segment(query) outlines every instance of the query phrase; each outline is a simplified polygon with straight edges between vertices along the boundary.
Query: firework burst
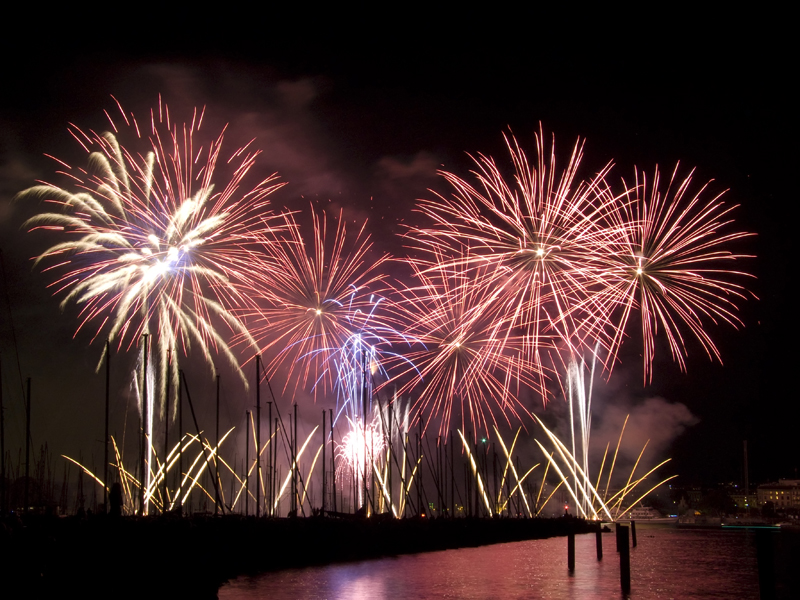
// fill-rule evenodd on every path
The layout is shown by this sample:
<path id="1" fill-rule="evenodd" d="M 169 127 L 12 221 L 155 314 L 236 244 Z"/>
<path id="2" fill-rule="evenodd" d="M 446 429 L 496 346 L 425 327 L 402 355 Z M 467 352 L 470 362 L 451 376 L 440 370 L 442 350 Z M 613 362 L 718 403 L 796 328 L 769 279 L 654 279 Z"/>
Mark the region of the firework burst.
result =
<path id="1" fill-rule="evenodd" d="M 434 264 L 411 263 L 417 285 L 398 291 L 400 299 L 392 305 L 392 312 L 409 336 L 410 348 L 403 356 L 405 363 L 392 365 L 393 382 L 402 382 L 397 394 L 419 393 L 412 410 L 419 414 L 428 413 L 428 422 L 439 419 L 441 433 L 448 430 L 452 416 L 460 412 L 463 426 L 467 422 L 473 423 L 476 431 L 496 420 L 495 409 L 507 419 L 512 415 L 519 418 L 528 412 L 517 398 L 522 387 L 527 387 L 542 392 L 540 385 L 543 374 L 526 356 L 523 335 L 510 335 L 505 328 L 506 322 L 486 297 L 491 293 L 486 286 L 469 284 L 488 276 L 488 266 L 473 268 L 467 260 L 448 265 L 445 258 L 437 254 Z"/>
<path id="2" fill-rule="evenodd" d="M 247 337 L 243 322 L 230 310 L 249 301 L 247 292 L 264 268 L 264 257 L 258 252 L 260 237 L 273 227 L 274 218 L 269 209 L 268 196 L 281 185 L 273 174 L 245 191 L 241 188 L 260 151 L 244 148 L 236 149 L 227 160 L 222 156 L 223 132 L 205 147 L 195 141 L 203 120 L 203 111 L 195 111 L 189 123 L 171 122 L 168 106 L 160 104 L 150 114 L 147 131 L 119 105 L 117 122 L 107 113 L 112 131 L 100 134 L 70 126 L 70 133 L 89 154 L 88 169 L 73 168 L 61 162 L 76 192 L 45 183 L 21 192 L 18 197 L 40 199 L 58 208 L 60 212 L 45 212 L 27 220 L 27 228 L 57 230 L 69 238 L 49 248 L 35 260 L 53 262 L 52 268 L 63 273 L 52 285 L 58 294 L 64 293 L 62 307 L 74 302 L 81 307 L 79 329 L 91 322 L 98 324 L 96 337 L 105 332 L 109 339 L 132 345 L 144 334 L 150 334 L 157 349 L 161 379 L 167 379 L 170 352 L 196 345 L 211 366 L 213 350 L 222 353 L 241 374 L 237 360 L 217 328 L 218 324 Z M 215 186 L 215 172 L 223 161 L 233 174 L 220 186 Z M 120 144 L 118 124 L 123 125 L 134 146 L 130 149 Z M 173 369 L 173 383 L 177 385 L 177 369 Z"/>
<path id="3" fill-rule="evenodd" d="M 311 210 L 313 233 L 308 244 L 292 214 L 286 215 L 286 235 L 274 234 L 265 245 L 274 257 L 274 267 L 258 287 L 265 306 L 251 313 L 261 321 L 250 330 L 265 350 L 275 352 L 267 370 L 271 375 L 283 364 L 289 369 L 285 388 L 293 381 L 295 386 L 311 387 L 316 395 L 333 389 L 346 354 L 354 348 L 360 358 L 360 348 L 370 336 L 375 337 L 372 346 L 381 338 L 381 327 L 376 312 L 381 300 L 370 288 L 379 287 L 385 276 L 380 270 L 388 255 L 371 256 L 372 243 L 365 231 L 366 222 L 348 242 L 344 217 L 339 213 L 333 233 L 329 232 L 327 215 Z"/>
<path id="4" fill-rule="evenodd" d="M 610 261 L 603 278 L 606 284 L 596 298 L 596 310 L 614 323 L 613 340 L 609 348 L 610 361 L 615 358 L 631 314 L 639 310 L 642 330 L 645 382 L 651 380 L 656 338 L 660 328 L 667 340 L 673 358 L 684 371 L 687 352 L 686 339 L 691 336 L 697 339 L 709 357 L 721 360 L 719 351 L 705 328 L 708 323 L 727 322 L 735 327 L 742 324 L 736 313 L 736 301 L 746 298 L 746 289 L 735 280 L 748 274 L 726 267 L 745 255 L 732 253 L 726 246 L 751 234 L 730 230 L 732 222 L 730 215 L 735 206 L 724 204 L 720 194 L 709 197 L 708 183 L 691 192 L 693 172 L 681 181 L 677 164 L 665 187 L 657 167 L 649 180 L 644 171 L 636 171 L 634 186 L 626 186 L 625 200 L 617 214 L 622 224 L 615 229 L 622 233 L 606 254 Z"/>
<path id="5" fill-rule="evenodd" d="M 556 165 L 554 143 L 548 147 L 541 129 L 536 137 L 537 159 L 533 165 L 513 137 L 505 137 L 514 171 L 510 182 L 492 157 L 479 154 L 474 160 L 473 183 L 449 172 L 440 172 L 453 189 L 452 195 L 420 201 L 419 210 L 434 222 L 432 227 L 414 229 L 409 233 L 423 252 L 432 252 L 448 258 L 432 267 L 446 270 L 458 266 L 466 273 L 465 286 L 479 287 L 482 304 L 491 306 L 506 332 L 521 331 L 527 353 L 539 367 L 543 364 L 542 351 L 560 343 L 575 352 L 595 345 L 597 333 L 606 329 L 595 321 L 604 314 L 586 311 L 588 298 L 603 272 L 597 265 L 609 243 L 618 233 L 607 225 L 616 209 L 616 200 L 605 181 L 610 164 L 586 183 L 577 178 L 584 145 L 578 141 L 565 168 L 559 171 Z M 486 306 L 476 306 L 472 310 L 486 312 Z"/>

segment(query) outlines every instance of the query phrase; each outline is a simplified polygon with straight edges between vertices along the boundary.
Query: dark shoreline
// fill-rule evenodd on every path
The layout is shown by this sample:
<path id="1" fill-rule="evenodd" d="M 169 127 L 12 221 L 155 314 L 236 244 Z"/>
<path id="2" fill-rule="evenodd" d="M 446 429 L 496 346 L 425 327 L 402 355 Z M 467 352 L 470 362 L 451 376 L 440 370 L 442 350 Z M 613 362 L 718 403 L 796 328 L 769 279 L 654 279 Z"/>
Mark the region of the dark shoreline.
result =
<path id="1" fill-rule="evenodd" d="M 220 586 L 227 580 L 243 574 L 396 555 L 526 540 L 593 531 L 598 526 L 577 518 L 539 519 L 339 519 L 329 518 L 269 519 L 232 515 L 221 517 L 88 518 L 31 516 L 21 520 L 5 521 L 0 536 L 0 591 L 4 597 L 52 597 L 73 591 L 87 597 L 130 598 L 186 597 L 214 599 Z"/>

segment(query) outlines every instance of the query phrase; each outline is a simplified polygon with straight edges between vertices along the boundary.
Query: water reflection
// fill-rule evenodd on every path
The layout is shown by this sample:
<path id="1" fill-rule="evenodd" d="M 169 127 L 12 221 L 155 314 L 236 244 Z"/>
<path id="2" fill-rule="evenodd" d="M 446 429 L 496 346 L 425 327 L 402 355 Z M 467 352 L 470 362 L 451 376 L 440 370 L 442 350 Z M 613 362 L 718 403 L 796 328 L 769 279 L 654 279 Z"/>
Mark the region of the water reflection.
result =
<path id="1" fill-rule="evenodd" d="M 614 534 L 604 534 L 604 560 L 597 561 L 594 534 L 578 536 L 576 540 L 576 569 L 572 575 L 567 570 L 566 537 L 412 555 L 319 567 L 296 569 L 238 578 L 219 589 L 220 599 L 290 598 L 374 600 L 379 598 L 434 599 L 536 598 L 565 599 L 621 598 L 619 579 L 619 559 L 614 547 Z M 703 531 L 648 527 L 639 525 L 639 546 L 631 551 L 632 598 L 759 598 L 754 535 L 744 531 Z"/>

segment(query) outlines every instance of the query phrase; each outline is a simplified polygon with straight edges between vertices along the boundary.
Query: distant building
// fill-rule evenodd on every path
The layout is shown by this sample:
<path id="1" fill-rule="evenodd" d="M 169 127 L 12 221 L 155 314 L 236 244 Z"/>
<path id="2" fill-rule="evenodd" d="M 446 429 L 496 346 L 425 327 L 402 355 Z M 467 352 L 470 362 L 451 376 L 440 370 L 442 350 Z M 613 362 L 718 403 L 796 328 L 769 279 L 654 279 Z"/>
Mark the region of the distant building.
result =
<path id="1" fill-rule="evenodd" d="M 770 483 L 759 485 L 757 491 L 757 498 L 758 504 L 761 508 L 770 501 L 776 510 L 796 509 L 800 509 L 800 479 L 781 479 L 776 483 Z"/>
<path id="2" fill-rule="evenodd" d="M 735 506 L 738 511 L 745 511 L 756 507 L 757 497 L 753 494 L 745 494 L 741 492 L 736 492 L 734 493 L 730 493 L 729 495 Z"/>
<path id="3" fill-rule="evenodd" d="M 689 501 L 690 506 L 696 506 L 702 501 L 703 495 L 703 491 L 701 487 L 695 486 L 685 488 L 686 493 Z"/>

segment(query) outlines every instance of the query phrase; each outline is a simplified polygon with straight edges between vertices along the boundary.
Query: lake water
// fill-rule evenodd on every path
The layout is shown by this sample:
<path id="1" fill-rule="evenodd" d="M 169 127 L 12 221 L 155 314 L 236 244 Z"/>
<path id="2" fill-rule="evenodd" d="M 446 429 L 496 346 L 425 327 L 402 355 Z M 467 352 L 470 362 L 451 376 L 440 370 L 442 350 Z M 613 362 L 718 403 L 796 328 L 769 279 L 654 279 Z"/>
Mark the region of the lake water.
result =
<path id="1" fill-rule="evenodd" d="M 227 583 L 219 591 L 219 599 L 333 599 L 372 600 L 384 598 L 411 599 L 439 599 L 532 598 L 565 599 L 623 598 L 620 588 L 619 556 L 616 552 L 614 533 L 603 535 L 604 559 L 597 561 L 594 534 L 576 536 L 576 569 L 571 575 L 567 568 L 567 538 L 555 538 L 410 555 L 317 567 L 287 570 L 253 576 L 243 576 Z M 631 592 L 628 598 L 637 599 L 730 598 L 745 599 L 759 597 L 755 535 L 752 531 L 692 530 L 637 524 L 638 546 L 631 549 Z"/>

